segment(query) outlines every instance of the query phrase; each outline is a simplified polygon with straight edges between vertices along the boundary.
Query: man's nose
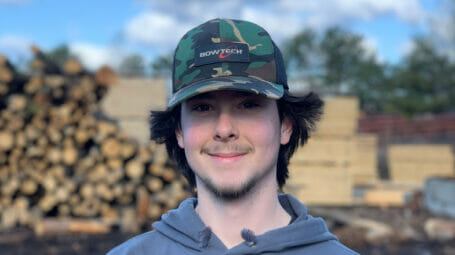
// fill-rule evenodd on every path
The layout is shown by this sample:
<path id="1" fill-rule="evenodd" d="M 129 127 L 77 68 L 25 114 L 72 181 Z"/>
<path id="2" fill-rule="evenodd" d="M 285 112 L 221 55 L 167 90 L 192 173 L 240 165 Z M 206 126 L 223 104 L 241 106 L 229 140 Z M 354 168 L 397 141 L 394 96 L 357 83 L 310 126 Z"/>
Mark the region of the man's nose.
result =
<path id="1" fill-rule="evenodd" d="M 225 111 L 221 111 L 218 116 L 217 122 L 215 128 L 215 130 L 214 139 L 218 141 L 224 141 L 224 142 L 236 139 L 238 136 L 238 131 L 235 124 L 235 120 L 232 115 L 231 113 Z"/>

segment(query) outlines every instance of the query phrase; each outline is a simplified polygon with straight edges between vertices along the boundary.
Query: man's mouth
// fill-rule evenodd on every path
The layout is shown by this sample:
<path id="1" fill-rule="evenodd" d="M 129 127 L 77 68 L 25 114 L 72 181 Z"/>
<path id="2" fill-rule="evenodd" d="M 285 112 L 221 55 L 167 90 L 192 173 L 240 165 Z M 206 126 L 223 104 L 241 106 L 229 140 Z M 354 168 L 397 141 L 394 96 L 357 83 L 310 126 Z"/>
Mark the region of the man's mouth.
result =
<path id="1" fill-rule="evenodd" d="M 237 162 L 243 158 L 247 153 L 231 152 L 227 153 L 213 153 L 215 154 L 208 153 L 209 156 L 214 160 L 219 163 L 226 164 L 231 164 Z"/>
<path id="2" fill-rule="evenodd" d="M 246 145 L 216 145 L 212 146 L 209 146 L 202 149 L 202 152 L 217 160 L 219 160 L 223 162 L 232 162 L 237 160 L 241 158 L 247 154 L 251 151 L 251 147 Z"/>
<path id="3" fill-rule="evenodd" d="M 245 155 L 247 153 L 245 152 L 246 153 L 232 152 L 227 152 L 225 153 L 209 153 L 207 154 L 214 157 L 227 158 L 233 158 Z"/>
<path id="4" fill-rule="evenodd" d="M 247 145 L 230 144 L 228 145 L 213 145 L 204 147 L 201 152 L 210 155 L 210 156 L 225 157 L 227 158 L 232 157 L 240 156 L 248 153 L 252 151 L 251 147 Z"/>

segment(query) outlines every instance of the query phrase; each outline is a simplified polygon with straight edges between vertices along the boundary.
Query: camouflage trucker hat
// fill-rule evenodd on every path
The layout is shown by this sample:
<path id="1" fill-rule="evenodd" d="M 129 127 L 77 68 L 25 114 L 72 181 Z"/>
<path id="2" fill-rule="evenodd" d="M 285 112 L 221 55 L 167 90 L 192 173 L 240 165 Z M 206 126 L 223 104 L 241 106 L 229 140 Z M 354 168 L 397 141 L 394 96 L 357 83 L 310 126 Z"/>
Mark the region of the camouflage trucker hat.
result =
<path id="1" fill-rule="evenodd" d="M 187 32 L 180 41 L 175 51 L 172 74 L 172 95 L 167 107 L 171 108 L 189 98 L 199 94 L 216 90 L 237 90 L 258 93 L 273 99 L 280 99 L 288 88 L 285 68 L 281 53 L 267 32 L 259 26 L 248 21 L 225 19 L 214 19 L 200 25 Z"/>

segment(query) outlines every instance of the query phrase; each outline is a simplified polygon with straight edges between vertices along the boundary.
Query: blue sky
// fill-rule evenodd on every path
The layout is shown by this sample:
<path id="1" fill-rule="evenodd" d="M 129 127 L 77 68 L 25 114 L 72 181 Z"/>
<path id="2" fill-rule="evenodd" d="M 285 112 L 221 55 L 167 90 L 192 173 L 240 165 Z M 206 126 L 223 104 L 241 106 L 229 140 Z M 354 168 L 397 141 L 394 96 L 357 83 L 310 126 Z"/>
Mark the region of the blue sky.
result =
<path id="1" fill-rule="evenodd" d="M 446 0 L 381 0 L 334 0 L 316 1 L 294 0 L 231 0 L 227 1 L 205 0 L 184 1 L 180 0 L 136 0 L 132 1 L 82 0 L 75 1 L 63 0 L 0 0 L 0 54 L 6 55 L 15 62 L 30 58 L 29 45 L 33 43 L 47 51 L 63 43 L 69 45 L 71 51 L 80 56 L 86 66 L 93 69 L 105 64 L 118 65 L 123 56 L 133 53 L 140 53 L 148 62 L 158 55 L 171 53 L 180 37 L 190 28 L 212 18 L 222 17 L 246 19 L 258 23 L 266 29 L 279 44 L 306 28 L 310 28 L 321 31 L 330 26 L 338 25 L 364 37 L 364 46 L 382 62 L 397 63 L 405 53 L 412 49 L 412 38 L 418 35 L 428 34 L 443 39 L 455 29 L 447 25 Z"/>

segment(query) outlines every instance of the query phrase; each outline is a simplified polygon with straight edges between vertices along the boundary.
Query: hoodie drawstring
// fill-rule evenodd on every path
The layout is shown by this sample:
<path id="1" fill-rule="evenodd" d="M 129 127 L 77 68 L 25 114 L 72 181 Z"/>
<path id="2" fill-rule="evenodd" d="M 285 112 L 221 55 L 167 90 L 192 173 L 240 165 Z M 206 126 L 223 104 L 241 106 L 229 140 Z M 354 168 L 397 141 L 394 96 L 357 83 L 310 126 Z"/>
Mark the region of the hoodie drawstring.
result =
<path id="1" fill-rule="evenodd" d="M 253 231 L 245 228 L 241 232 L 241 237 L 245 240 L 246 244 L 250 247 L 253 247 L 257 242 L 256 236 L 255 235 Z"/>
<path id="2" fill-rule="evenodd" d="M 257 243 L 257 239 L 256 236 L 252 230 L 246 228 L 241 230 L 241 236 L 249 247 L 253 247 Z M 200 248 L 204 248 L 203 249 L 207 248 L 212 234 L 210 227 L 206 227 L 201 231 L 199 233 Z"/>

